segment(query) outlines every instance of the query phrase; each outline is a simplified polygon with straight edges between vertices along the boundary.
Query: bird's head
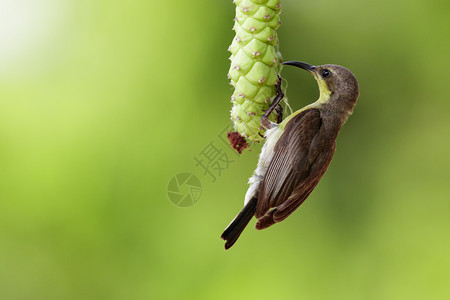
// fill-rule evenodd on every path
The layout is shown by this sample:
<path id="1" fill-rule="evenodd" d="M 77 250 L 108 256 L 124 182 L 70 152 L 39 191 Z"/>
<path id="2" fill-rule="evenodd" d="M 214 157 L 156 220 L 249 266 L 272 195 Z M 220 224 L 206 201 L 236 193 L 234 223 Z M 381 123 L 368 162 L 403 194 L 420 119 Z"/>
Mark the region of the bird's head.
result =
<path id="1" fill-rule="evenodd" d="M 351 71 L 342 66 L 330 64 L 315 66 L 303 62 L 293 61 L 282 62 L 283 65 L 290 65 L 299 67 L 312 73 L 318 83 L 320 91 L 320 97 L 318 101 L 320 103 L 328 103 L 337 108 L 341 108 L 351 113 L 358 97 L 359 93 L 358 83 L 356 78 Z"/>

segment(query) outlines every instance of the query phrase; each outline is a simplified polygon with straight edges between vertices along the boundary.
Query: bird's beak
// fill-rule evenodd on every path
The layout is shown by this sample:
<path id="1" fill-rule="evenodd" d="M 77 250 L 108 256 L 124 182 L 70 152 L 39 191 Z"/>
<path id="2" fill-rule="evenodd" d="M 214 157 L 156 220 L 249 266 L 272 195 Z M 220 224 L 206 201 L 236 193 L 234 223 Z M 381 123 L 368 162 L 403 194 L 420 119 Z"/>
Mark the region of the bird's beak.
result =
<path id="1" fill-rule="evenodd" d="M 315 70 L 315 66 L 302 62 L 296 61 L 285 61 L 287 62 L 283 62 L 282 65 L 290 65 L 295 66 L 301 68 L 310 72 L 314 72 Z"/>

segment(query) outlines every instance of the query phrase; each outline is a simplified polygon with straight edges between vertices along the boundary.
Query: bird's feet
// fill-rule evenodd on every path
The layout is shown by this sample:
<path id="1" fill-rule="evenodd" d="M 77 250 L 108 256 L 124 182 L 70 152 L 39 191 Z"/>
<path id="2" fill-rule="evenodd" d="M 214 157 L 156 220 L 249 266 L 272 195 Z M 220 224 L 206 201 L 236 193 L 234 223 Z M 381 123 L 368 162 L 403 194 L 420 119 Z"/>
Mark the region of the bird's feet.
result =
<path id="1" fill-rule="evenodd" d="M 268 110 L 263 111 L 265 112 L 261 118 L 261 122 L 262 126 L 268 129 L 272 128 L 272 123 L 269 119 L 270 114 L 271 114 L 275 109 L 278 114 L 277 121 L 279 124 L 282 120 L 283 110 L 280 104 L 279 104 L 284 97 L 284 94 L 281 87 L 282 82 L 282 78 L 278 75 L 277 74 L 278 79 L 275 85 L 276 89 L 276 95 Z"/>

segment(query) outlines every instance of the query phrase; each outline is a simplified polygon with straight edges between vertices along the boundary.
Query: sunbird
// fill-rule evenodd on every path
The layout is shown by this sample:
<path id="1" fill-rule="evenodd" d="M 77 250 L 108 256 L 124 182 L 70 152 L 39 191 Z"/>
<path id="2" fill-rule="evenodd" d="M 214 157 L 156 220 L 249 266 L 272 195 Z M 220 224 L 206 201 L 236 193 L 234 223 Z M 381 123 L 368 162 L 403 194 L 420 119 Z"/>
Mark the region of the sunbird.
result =
<path id="1" fill-rule="evenodd" d="M 352 113 L 359 94 L 358 81 L 351 71 L 342 66 L 330 64 L 315 66 L 300 61 L 287 61 L 282 65 L 292 65 L 303 69 L 311 73 L 318 83 L 320 95 L 318 100 L 296 111 L 287 117 L 279 124 L 271 122 L 269 116 L 284 97 L 280 76 L 276 85 L 277 93 L 270 107 L 261 117 L 261 123 L 267 130 L 265 134 L 266 140 L 261 152 L 257 167 L 249 181 L 250 185 L 246 194 L 244 207 L 223 232 L 221 238 L 225 240 L 225 249 L 232 247 L 254 215 L 257 219 L 255 229 L 260 230 L 284 220 L 300 206 L 312 192 L 326 171 L 332 159 L 336 145 L 335 141 L 342 126 Z"/>

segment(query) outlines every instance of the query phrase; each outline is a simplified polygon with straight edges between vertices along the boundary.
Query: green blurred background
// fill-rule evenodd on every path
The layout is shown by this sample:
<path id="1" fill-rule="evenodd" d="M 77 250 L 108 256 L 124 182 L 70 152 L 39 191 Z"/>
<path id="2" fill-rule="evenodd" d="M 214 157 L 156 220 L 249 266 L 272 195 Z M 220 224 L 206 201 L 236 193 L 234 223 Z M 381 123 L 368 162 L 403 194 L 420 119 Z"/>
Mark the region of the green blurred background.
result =
<path id="1" fill-rule="evenodd" d="M 327 174 L 305 204 L 284 222 L 264 231 L 254 231 L 252 222 L 231 251 L 224 251 L 220 233 L 241 208 L 248 178 L 255 167 L 260 145 L 238 158 L 218 138 L 229 122 L 231 88 L 226 77 L 234 14 L 233 1 L 173 1 L 1 0 L 0 11 L 0 299 L 400 299 L 450 299 L 450 141 L 449 136 L 450 2 L 441 0 L 363 1 L 283 1 L 282 25 L 279 34 L 284 59 L 305 61 L 313 64 L 336 63 L 353 70 L 360 83 L 360 97 L 354 113 L 339 136 L 336 154 Z M 167 198 L 167 184 L 173 176 L 182 172 L 194 173 L 203 184 L 202 197 L 193 207 L 177 208 Z M 288 94 L 291 105 L 295 110 L 318 98 L 318 89 L 311 75 L 293 68 L 285 68 L 282 75 L 289 81 Z M 233 161 L 214 183 L 193 161 L 211 141 Z"/>

